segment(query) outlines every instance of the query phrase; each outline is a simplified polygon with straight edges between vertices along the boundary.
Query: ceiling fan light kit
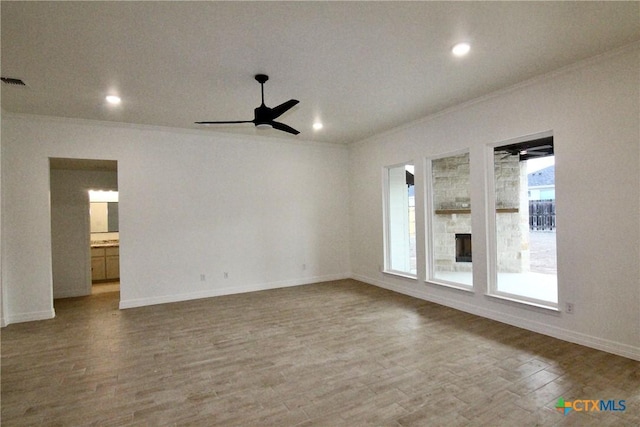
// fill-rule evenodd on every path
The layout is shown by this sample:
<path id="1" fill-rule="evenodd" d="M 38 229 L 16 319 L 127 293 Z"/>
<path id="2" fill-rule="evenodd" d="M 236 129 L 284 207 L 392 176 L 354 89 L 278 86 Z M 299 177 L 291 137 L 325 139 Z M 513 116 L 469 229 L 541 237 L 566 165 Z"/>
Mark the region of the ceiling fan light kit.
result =
<path id="1" fill-rule="evenodd" d="M 226 121 L 208 121 L 196 122 L 194 123 L 204 125 L 227 124 L 252 123 L 259 129 L 271 128 L 296 135 L 301 132 L 283 123 L 274 120 L 279 117 L 294 106 L 298 104 L 298 100 L 292 99 L 272 108 L 267 107 L 264 102 L 264 83 L 270 78 L 264 74 L 256 74 L 255 79 L 261 86 L 261 105 L 254 109 L 254 120 Z"/>

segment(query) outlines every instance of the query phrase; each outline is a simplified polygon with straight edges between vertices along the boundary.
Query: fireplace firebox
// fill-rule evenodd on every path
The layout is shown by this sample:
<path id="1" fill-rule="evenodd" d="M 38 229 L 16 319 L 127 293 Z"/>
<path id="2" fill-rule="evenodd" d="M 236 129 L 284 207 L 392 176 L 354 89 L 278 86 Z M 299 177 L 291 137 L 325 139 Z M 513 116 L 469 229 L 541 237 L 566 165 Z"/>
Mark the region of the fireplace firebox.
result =
<path id="1" fill-rule="evenodd" d="M 456 246 L 455 258 L 456 262 L 472 262 L 472 245 L 471 234 L 461 233 L 462 234 L 455 233 L 455 248 Z"/>

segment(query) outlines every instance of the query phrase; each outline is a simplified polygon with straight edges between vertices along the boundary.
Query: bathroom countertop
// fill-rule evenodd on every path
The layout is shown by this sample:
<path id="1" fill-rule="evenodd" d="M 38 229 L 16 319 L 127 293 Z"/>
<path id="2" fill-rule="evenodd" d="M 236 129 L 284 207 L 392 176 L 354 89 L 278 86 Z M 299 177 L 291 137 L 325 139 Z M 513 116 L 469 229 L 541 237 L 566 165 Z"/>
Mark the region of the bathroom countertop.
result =
<path id="1" fill-rule="evenodd" d="M 91 244 L 91 248 L 95 248 L 114 247 L 119 247 L 119 241 L 106 241 L 102 242 L 92 242 Z"/>

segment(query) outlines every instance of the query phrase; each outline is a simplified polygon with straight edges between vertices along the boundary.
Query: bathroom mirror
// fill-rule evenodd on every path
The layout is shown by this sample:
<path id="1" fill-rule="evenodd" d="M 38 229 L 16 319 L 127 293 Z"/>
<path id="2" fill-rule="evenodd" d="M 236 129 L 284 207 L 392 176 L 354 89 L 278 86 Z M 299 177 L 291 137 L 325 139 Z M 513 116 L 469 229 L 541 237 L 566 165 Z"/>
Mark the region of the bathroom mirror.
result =
<path id="1" fill-rule="evenodd" d="M 90 213 L 91 233 L 118 232 L 118 202 L 90 202 Z"/>

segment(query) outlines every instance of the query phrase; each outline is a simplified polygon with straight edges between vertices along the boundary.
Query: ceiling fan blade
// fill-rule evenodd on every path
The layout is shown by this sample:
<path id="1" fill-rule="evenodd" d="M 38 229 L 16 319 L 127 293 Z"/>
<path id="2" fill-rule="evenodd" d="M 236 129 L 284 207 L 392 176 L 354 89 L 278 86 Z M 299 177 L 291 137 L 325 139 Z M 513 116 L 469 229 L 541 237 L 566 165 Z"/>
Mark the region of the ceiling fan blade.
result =
<path id="1" fill-rule="evenodd" d="M 249 120 L 246 120 L 242 121 L 209 121 L 195 122 L 195 124 L 201 124 L 205 125 L 216 124 L 228 124 L 247 123 L 253 123 L 253 121 Z"/>
<path id="2" fill-rule="evenodd" d="M 300 133 L 300 132 L 293 128 L 289 126 L 279 122 L 272 121 L 271 124 L 273 128 L 282 131 L 290 133 L 296 135 Z"/>
<path id="3" fill-rule="evenodd" d="M 280 116 L 294 106 L 299 103 L 299 101 L 294 99 L 285 102 L 271 109 L 272 114 L 271 118 L 274 119 Z"/>

